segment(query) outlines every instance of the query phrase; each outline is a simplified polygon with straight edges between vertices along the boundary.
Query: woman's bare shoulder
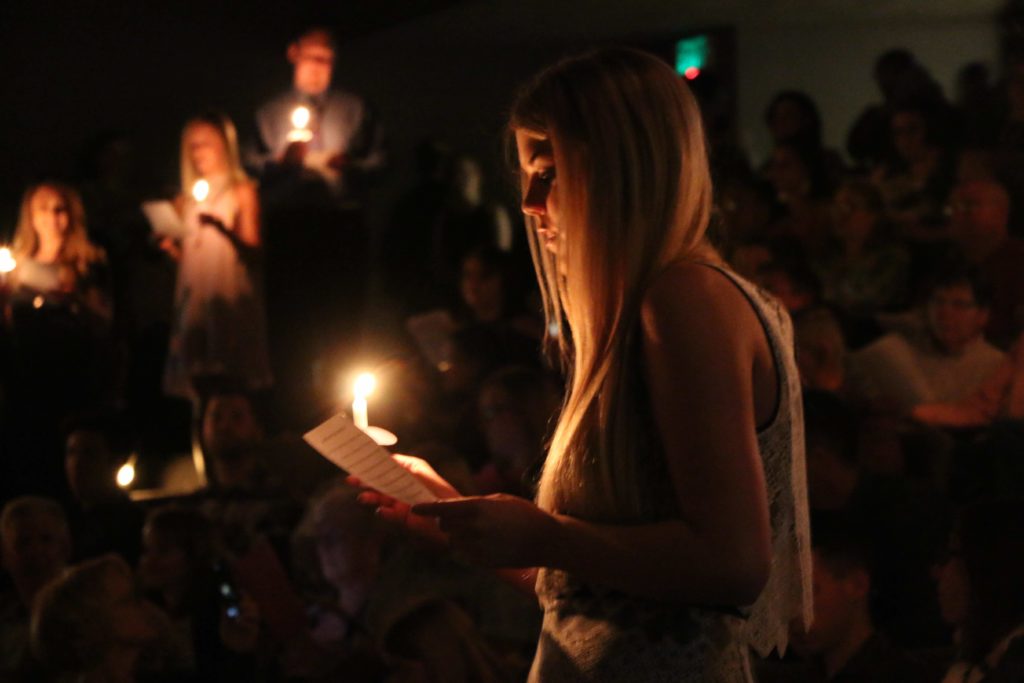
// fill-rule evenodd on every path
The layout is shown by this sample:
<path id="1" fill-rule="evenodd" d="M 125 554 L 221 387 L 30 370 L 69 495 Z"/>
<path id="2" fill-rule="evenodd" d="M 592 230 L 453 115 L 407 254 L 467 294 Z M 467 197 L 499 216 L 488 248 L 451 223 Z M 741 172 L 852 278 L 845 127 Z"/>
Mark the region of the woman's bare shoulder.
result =
<path id="1" fill-rule="evenodd" d="M 750 308 L 738 287 L 721 271 L 706 264 L 690 261 L 680 261 L 669 266 L 656 276 L 645 293 L 641 308 L 641 315 L 645 328 L 674 320 L 701 321 L 701 327 L 735 324 L 745 317 L 742 311 Z"/>
<path id="2" fill-rule="evenodd" d="M 236 184 L 234 187 L 236 196 L 240 202 L 254 203 L 258 203 L 258 197 L 257 184 L 251 180 L 246 180 Z"/>

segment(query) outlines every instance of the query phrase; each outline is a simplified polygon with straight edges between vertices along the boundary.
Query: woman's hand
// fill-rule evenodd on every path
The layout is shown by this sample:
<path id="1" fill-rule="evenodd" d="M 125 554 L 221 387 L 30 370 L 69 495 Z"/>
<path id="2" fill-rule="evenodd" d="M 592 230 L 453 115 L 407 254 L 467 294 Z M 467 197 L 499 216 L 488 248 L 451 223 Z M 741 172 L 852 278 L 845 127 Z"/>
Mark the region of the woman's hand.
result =
<path id="1" fill-rule="evenodd" d="M 201 224 L 210 226 L 224 233 L 228 233 L 229 229 L 222 220 L 211 214 L 207 213 L 200 213 L 198 218 L 200 223 Z"/>
<path id="2" fill-rule="evenodd" d="M 159 248 L 169 255 L 174 261 L 180 261 L 182 256 L 182 251 L 177 241 L 169 237 L 165 237 L 159 241 Z"/>
<path id="3" fill-rule="evenodd" d="M 360 503 L 376 507 L 378 515 L 382 518 L 406 527 L 417 535 L 436 544 L 447 545 L 447 537 L 440 531 L 436 520 L 412 513 L 409 505 L 375 490 L 369 489 L 359 495 L 358 499 Z M 462 495 L 445 480 L 424 460 L 417 457 L 399 454 L 393 454 L 392 458 L 422 482 L 433 495 L 440 499 L 457 498 Z M 345 482 L 354 487 L 363 488 L 363 483 L 355 476 L 348 476 Z"/>
<path id="4" fill-rule="evenodd" d="M 542 510 L 528 500 L 505 494 L 495 494 L 490 496 L 457 498 L 415 505 L 411 510 L 413 516 L 436 518 L 439 529 L 446 536 L 451 549 L 479 564 L 494 567 L 524 567 L 547 566 L 552 564 L 552 551 L 560 545 L 563 527 L 555 516 Z"/>

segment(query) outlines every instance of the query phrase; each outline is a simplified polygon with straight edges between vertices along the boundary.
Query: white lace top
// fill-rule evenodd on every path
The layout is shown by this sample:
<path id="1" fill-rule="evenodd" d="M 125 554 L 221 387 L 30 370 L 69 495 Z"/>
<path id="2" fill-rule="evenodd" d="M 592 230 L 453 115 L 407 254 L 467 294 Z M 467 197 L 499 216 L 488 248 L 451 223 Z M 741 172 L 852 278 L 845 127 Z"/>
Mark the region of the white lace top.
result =
<path id="1" fill-rule="evenodd" d="M 749 646 L 764 656 L 776 648 L 783 654 L 787 646 L 789 623 L 797 617 L 809 625 L 812 615 L 810 544 L 804 449 L 803 418 L 799 376 L 794 359 L 792 327 L 788 314 L 775 299 L 727 269 L 711 266 L 731 279 L 749 300 L 764 327 L 780 379 L 777 414 L 757 434 L 769 496 L 773 554 L 769 580 L 752 607 L 682 607 L 630 596 L 597 586 L 583 584 L 562 571 L 542 569 L 538 577 L 537 592 L 545 612 L 542 633 L 530 676 L 532 682 L 592 681 L 655 682 L 680 681 L 733 683 L 753 681 L 747 654 Z"/>

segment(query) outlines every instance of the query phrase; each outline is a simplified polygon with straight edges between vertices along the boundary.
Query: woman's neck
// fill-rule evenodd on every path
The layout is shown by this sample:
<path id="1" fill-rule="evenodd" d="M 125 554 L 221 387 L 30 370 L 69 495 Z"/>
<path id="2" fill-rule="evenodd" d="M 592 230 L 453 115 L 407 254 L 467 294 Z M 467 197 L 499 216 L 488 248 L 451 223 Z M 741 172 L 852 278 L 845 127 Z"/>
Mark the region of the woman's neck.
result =
<path id="1" fill-rule="evenodd" d="M 60 258 L 65 242 L 63 238 L 59 237 L 40 235 L 38 245 L 33 258 L 37 261 L 48 264 L 57 262 Z"/>

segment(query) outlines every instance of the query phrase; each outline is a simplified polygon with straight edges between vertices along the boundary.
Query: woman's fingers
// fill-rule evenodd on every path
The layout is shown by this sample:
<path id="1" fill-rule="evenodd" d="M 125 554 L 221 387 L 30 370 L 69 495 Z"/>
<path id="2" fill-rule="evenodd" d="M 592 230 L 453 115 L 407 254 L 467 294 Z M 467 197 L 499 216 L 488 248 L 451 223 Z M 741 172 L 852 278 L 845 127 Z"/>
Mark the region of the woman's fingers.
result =
<path id="1" fill-rule="evenodd" d="M 442 520 L 466 520 L 478 517 L 480 512 L 480 499 L 475 497 L 464 497 L 419 504 L 412 506 L 412 512 L 419 515 L 437 517 Z"/>

